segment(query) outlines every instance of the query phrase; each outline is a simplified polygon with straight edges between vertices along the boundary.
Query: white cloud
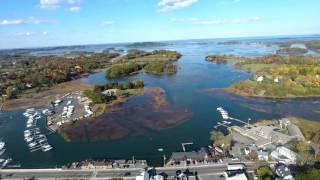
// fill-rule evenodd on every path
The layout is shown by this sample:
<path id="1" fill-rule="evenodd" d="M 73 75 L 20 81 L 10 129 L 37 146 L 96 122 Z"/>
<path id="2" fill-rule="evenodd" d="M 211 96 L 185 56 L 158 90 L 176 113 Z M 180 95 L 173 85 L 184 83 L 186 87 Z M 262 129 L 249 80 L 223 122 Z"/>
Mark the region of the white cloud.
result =
<path id="1" fill-rule="evenodd" d="M 34 34 L 35 33 L 29 32 L 20 32 L 15 34 L 17 35 L 15 36 L 30 36 Z"/>
<path id="2" fill-rule="evenodd" d="M 28 17 L 30 18 L 22 19 L 10 19 L 10 20 L 8 19 L 0 20 L 0 27 L 1 25 L 3 26 L 14 25 L 29 24 L 39 24 L 49 22 L 47 21 L 41 20 L 34 17 Z"/>
<path id="3" fill-rule="evenodd" d="M 80 0 L 40 0 L 40 8 L 45 9 L 55 9 L 60 8 L 63 4 L 74 5 L 79 4 L 80 2 Z"/>
<path id="4" fill-rule="evenodd" d="M 172 17 L 171 22 L 176 23 L 183 23 L 199 25 L 213 25 L 230 24 L 246 24 L 255 23 L 261 20 L 261 18 L 259 17 L 252 17 L 254 18 L 249 18 L 235 19 L 231 20 L 215 19 L 205 19 L 191 18 L 181 19 L 173 18 Z"/>
<path id="5" fill-rule="evenodd" d="M 81 8 L 78 6 L 72 6 L 74 7 L 70 7 L 69 10 L 71 12 L 79 12 Z"/>
<path id="6" fill-rule="evenodd" d="M 19 36 L 28 36 L 41 35 L 45 36 L 49 34 L 48 33 L 47 31 L 39 32 L 32 32 L 26 31 L 28 32 L 19 32 L 14 35 Z"/>
<path id="7" fill-rule="evenodd" d="M 113 25 L 115 23 L 112 21 L 105 21 L 104 20 L 103 25 L 108 26 Z"/>
<path id="8" fill-rule="evenodd" d="M 161 12 L 165 12 L 172 11 L 184 8 L 189 7 L 193 5 L 199 1 L 197 0 L 160 0 L 160 2 L 158 4 L 159 7 Z"/>

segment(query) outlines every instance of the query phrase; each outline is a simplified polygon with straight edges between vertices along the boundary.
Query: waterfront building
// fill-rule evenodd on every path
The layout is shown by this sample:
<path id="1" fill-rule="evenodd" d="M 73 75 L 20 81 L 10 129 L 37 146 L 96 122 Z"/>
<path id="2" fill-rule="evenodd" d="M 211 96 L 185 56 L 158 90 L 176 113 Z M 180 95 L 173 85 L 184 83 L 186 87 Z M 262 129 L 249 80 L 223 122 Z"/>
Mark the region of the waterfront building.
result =
<path id="1" fill-rule="evenodd" d="M 271 153 L 271 157 L 278 161 L 283 162 L 289 164 L 295 164 L 297 159 L 297 154 L 291 150 L 285 147 L 281 146 L 282 147 L 278 147 L 273 151 Z"/>

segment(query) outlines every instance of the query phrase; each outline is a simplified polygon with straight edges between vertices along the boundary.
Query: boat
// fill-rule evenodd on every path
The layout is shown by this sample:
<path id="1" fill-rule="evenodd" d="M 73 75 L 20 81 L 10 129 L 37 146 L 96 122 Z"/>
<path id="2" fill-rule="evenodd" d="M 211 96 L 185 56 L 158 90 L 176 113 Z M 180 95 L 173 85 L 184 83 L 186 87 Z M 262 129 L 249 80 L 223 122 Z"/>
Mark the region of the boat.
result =
<path id="1" fill-rule="evenodd" d="M 32 148 L 38 144 L 35 142 L 33 142 L 27 145 L 31 148 Z"/>
<path id="2" fill-rule="evenodd" d="M 0 167 L 0 169 L 4 168 L 8 165 L 7 164 L 11 162 L 12 160 L 13 159 L 9 158 L 5 160 L 4 160 Z"/>
<path id="3" fill-rule="evenodd" d="M 5 147 L 5 142 L 0 142 L 0 150 L 4 149 Z"/>
<path id="4" fill-rule="evenodd" d="M 52 146 L 47 144 L 48 145 L 43 145 L 42 147 L 42 151 L 45 152 L 49 151 L 54 148 Z"/>
<path id="5" fill-rule="evenodd" d="M 0 150 L 0 156 L 3 155 L 6 150 L 7 149 L 4 149 Z"/>
<path id="6" fill-rule="evenodd" d="M 43 138 L 44 139 L 39 139 L 39 143 L 43 143 L 47 141 L 47 140 Z"/>
<path id="7" fill-rule="evenodd" d="M 33 137 L 28 137 L 30 138 L 26 138 L 26 142 L 30 142 L 33 141 Z"/>

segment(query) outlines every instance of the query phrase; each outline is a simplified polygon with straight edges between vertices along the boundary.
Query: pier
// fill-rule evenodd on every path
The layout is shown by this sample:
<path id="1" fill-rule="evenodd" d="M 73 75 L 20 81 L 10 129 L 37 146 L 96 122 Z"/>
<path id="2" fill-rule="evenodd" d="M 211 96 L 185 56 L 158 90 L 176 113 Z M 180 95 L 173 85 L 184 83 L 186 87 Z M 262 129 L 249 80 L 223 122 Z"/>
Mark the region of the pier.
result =
<path id="1" fill-rule="evenodd" d="M 218 111 L 221 113 L 223 120 L 228 121 L 226 120 L 231 120 L 239 122 L 250 127 L 251 127 L 253 126 L 248 123 L 239 119 L 231 117 L 227 111 L 221 107 L 218 107 L 217 110 Z M 218 122 L 218 125 L 214 126 L 215 130 L 216 129 L 221 126 L 226 127 L 228 130 L 230 127 L 226 125 L 230 124 L 227 122 L 222 122 L 224 123 Z M 231 125 L 231 122 L 230 123 Z"/>

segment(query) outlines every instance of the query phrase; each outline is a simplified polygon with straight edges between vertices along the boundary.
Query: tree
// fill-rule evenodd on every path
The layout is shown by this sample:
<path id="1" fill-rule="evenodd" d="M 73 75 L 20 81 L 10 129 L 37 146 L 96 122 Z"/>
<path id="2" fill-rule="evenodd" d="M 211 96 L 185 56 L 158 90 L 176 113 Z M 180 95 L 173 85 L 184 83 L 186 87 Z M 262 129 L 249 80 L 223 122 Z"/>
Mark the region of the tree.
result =
<path id="1" fill-rule="evenodd" d="M 130 81 L 126 81 L 123 86 L 124 89 L 132 89 L 133 85 Z"/>
<path id="2" fill-rule="evenodd" d="M 11 99 L 16 97 L 16 88 L 12 86 L 8 86 L 6 90 L 6 94 L 8 99 Z"/>
<path id="3" fill-rule="evenodd" d="M 270 168 L 266 165 L 262 166 L 257 169 L 257 175 L 259 180 L 271 180 L 273 175 L 273 174 Z"/>
<path id="4" fill-rule="evenodd" d="M 296 180 L 306 180 L 310 179 L 308 180 L 318 179 L 320 176 L 320 170 L 312 168 L 313 169 L 309 169 L 305 171 L 298 173 L 296 177 Z"/>
<path id="5" fill-rule="evenodd" d="M 255 161 L 258 160 L 258 155 L 256 151 L 251 151 L 248 155 L 248 156 L 251 161 Z"/>
<path id="6" fill-rule="evenodd" d="M 144 84 L 142 80 L 136 80 L 135 83 L 135 88 L 143 88 L 144 86 Z"/>

